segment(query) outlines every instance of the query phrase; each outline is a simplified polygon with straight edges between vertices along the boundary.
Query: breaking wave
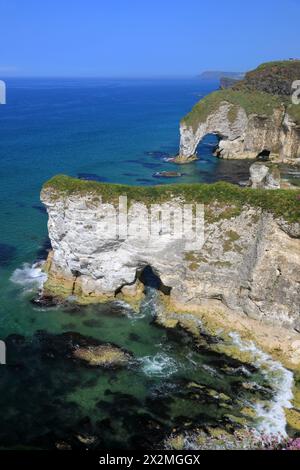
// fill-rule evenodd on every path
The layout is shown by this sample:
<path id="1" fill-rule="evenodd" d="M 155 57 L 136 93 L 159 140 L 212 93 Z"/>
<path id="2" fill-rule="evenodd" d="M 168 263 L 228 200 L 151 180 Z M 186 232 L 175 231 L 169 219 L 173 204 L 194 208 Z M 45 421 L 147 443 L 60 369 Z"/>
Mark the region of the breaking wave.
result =
<path id="1" fill-rule="evenodd" d="M 47 278 L 47 274 L 42 271 L 43 262 L 38 262 L 31 265 L 28 263 L 23 264 L 22 268 L 17 268 L 13 273 L 10 279 L 13 282 L 24 287 L 26 291 L 30 290 L 41 289 L 43 285 Z"/>
<path id="2" fill-rule="evenodd" d="M 158 295 L 157 290 L 153 288 L 147 287 L 145 298 L 142 301 L 138 310 L 133 309 L 126 301 L 120 300 L 115 301 L 116 305 L 119 305 L 126 316 L 132 321 L 139 320 L 147 316 L 147 317 L 152 318 L 156 316 L 159 308 L 160 308 L 157 299 Z"/>
<path id="3" fill-rule="evenodd" d="M 273 399 L 271 401 L 253 404 L 252 406 L 256 412 L 258 419 L 257 431 L 261 433 L 265 433 L 269 435 L 277 435 L 286 436 L 286 420 L 284 408 L 292 408 L 291 401 L 293 397 L 293 376 L 292 372 L 283 367 L 281 363 L 273 360 L 269 355 L 258 349 L 252 341 L 247 341 L 241 340 L 240 336 L 236 333 L 231 333 L 230 336 L 234 344 L 242 351 L 249 352 L 253 357 L 253 363 L 266 378 L 274 393 Z"/>
<path id="4" fill-rule="evenodd" d="M 145 374 L 151 377 L 167 377 L 177 372 L 178 368 L 176 361 L 165 353 L 158 353 L 153 356 L 146 356 L 140 359 L 142 365 L 142 369 Z"/>

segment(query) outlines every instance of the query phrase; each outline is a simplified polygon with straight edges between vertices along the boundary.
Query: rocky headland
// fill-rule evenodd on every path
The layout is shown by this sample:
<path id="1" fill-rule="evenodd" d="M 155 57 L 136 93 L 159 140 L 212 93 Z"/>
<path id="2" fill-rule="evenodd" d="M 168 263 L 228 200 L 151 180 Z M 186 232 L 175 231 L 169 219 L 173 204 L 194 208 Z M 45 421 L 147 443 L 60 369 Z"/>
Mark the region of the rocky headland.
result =
<path id="1" fill-rule="evenodd" d="M 300 78 L 300 61 L 294 60 L 262 64 L 256 69 L 246 74 L 244 79 L 230 85 L 230 86 L 210 94 L 198 102 L 191 111 L 182 120 L 180 124 L 180 147 L 179 154 L 175 161 L 180 164 L 191 162 L 197 158 L 197 146 L 207 134 L 216 134 L 220 139 L 216 154 L 219 158 L 230 159 L 255 159 L 263 152 L 268 155 L 271 160 L 292 163 L 300 163 L 300 119 L 299 106 L 292 103 L 291 96 L 293 92 L 292 83 Z"/>
<path id="2" fill-rule="evenodd" d="M 64 176 L 57 176 L 44 185 L 41 198 L 47 209 L 49 217 L 48 227 L 52 248 L 45 266 L 49 278 L 44 286 L 44 295 L 59 298 L 71 298 L 82 304 L 117 298 L 130 299 L 137 302 L 143 297 L 143 270 L 150 266 L 159 279 L 162 301 L 165 305 L 165 312 L 160 319 L 165 325 L 177 324 L 177 312 L 191 312 L 217 329 L 220 325 L 229 330 L 235 327 L 249 337 L 260 337 L 260 343 L 268 342 L 267 350 L 288 350 L 288 361 L 295 367 L 300 366 L 300 321 L 299 314 L 300 278 L 300 194 L 298 190 L 273 190 L 242 188 L 226 183 L 182 185 L 167 185 L 155 187 L 133 187 L 78 180 Z M 179 201 L 187 203 L 203 203 L 205 207 L 205 243 L 201 249 L 186 250 L 185 241 L 158 236 L 145 241 L 138 231 L 127 239 L 106 239 L 104 235 L 108 224 L 114 223 L 103 216 L 108 204 L 117 208 L 119 195 L 127 195 L 129 207 L 135 205 L 135 211 L 143 205 L 155 204 L 160 207 Z M 277 328 L 275 337 L 264 332 L 272 331 L 272 327 Z M 283 329 L 286 333 L 277 333 Z"/>

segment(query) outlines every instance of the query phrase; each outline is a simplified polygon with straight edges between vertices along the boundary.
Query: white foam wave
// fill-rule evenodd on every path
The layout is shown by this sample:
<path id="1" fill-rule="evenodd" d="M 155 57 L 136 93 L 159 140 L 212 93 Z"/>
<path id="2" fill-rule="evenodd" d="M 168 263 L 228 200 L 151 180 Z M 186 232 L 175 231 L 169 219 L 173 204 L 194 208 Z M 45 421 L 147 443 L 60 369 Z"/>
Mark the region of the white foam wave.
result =
<path id="1" fill-rule="evenodd" d="M 156 377 L 167 377 L 177 372 L 178 368 L 176 361 L 165 353 L 158 353 L 153 356 L 146 356 L 140 359 L 142 365 L 142 369 L 145 374 L 149 376 Z"/>
<path id="2" fill-rule="evenodd" d="M 17 268 L 13 273 L 10 279 L 13 282 L 24 287 L 26 291 L 31 290 L 38 290 L 42 288 L 44 283 L 47 279 L 47 274 L 42 271 L 42 267 L 43 263 L 38 262 L 31 265 L 28 263 L 23 264 L 22 268 Z"/>
<path id="3" fill-rule="evenodd" d="M 238 346 L 241 351 L 245 351 L 251 353 L 253 357 L 253 363 L 267 379 L 274 392 L 274 396 L 272 400 L 268 402 L 256 403 L 252 405 L 256 412 L 258 419 L 257 430 L 261 433 L 265 433 L 269 435 L 273 435 L 286 436 L 286 420 L 284 408 L 291 408 L 291 401 L 293 397 L 293 376 L 292 372 L 283 367 L 281 363 L 273 360 L 270 356 L 262 351 L 251 341 L 247 341 L 241 340 L 240 336 L 236 333 L 231 333 L 230 336 L 234 344 Z"/>
<path id="4" fill-rule="evenodd" d="M 114 304 L 122 309 L 122 313 L 124 313 L 128 318 L 133 319 L 139 316 L 139 312 L 137 312 L 126 302 L 122 300 L 116 300 L 115 299 Z"/>
<path id="5" fill-rule="evenodd" d="M 147 287 L 145 299 L 141 302 L 140 309 L 138 314 L 138 318 L 143 318 L 147 316 L 154 318 L 158 315 L 159 311 L 162 307 L 158 301 L 158 292 L 155 288 Z"/>
<path id="6" fill-rule="evenodd" d="M 129 319 L 133 321 L 141 319 L 147 316 L 156 317 L 159 307 L 157 300 L 158 295 L 157 290 L 152 288 L 148 287 L 146 293 L 146 295 L 142 302 L 138 311 L 134 310 L 126 301 L 120 300 L 114 302 L 121 307 L 124 313 Z"/>

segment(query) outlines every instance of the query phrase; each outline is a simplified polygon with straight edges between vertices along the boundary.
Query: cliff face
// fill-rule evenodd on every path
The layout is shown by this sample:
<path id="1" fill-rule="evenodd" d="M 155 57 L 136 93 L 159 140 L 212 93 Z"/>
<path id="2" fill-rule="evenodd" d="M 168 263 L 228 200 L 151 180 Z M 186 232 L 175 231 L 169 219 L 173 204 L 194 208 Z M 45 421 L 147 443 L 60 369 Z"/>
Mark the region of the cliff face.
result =
<path id="1" fill-rule="evenodd" d="M 127 295 L 140 296 L 142 291 L 141 274 L 144 267 L 150 265 L 165 287 L 169 287 L 172 306 L 183 305 L 189 308 L 228 308 L 241 314 L 293 328 L 300 329 L 299 307 L 300 287 L 300 238 L 300 224 L 287 222 L 251 205 L 237 206 L 233 203 L 225 202 L 206 198 L 205 213 L 205 244 L 197 250 L 187 251 L 183 240 L 164 240 L 160 235 L 150 241 L 143 238 L 139 233 L 126 240 L 106 240 L 105 235 L 107 228 L 113 221 L 104 218 L 105 204 L 100 207 L 101 185 L 97 194 L 90 190 L 70 192 L 58 189 L 50 184 L 42 190 L 42 201 L 46 205 L 49 217 L 49 234 L 53 249 L 48 260 L 48 279 L 44 290 L 49 294 L 63 296 L 76 295 L 79 300 L 85 302 L 96 301 L 103 298 L 113 298 L 118 291 Z M 237 189 L 234 191 L 244 191 L 248 199 L 250 194 L 261 194 L 263 199 L 269 197 L 267 191 Z M 277 199 L 282 192 L 272 191 L 270 197 Z M 220 187 L 216 186 L 211 193 L 222 194 Z M 169 190 L 169 203 L 173 201 L 171 191 Z M 296 193 L 291 191 L 292 197 L 296 197 Z M 113 195 L 110 200 L 115 204 Z M 158 199 L 158 205 L 163 205 Z"/>
<path id="2" fill-rule="evenodd" d="M 294 161 L 300 158 L 300 129 L 299 112 L 296 105 L 292 104 L 290 97 L 292 93 L 291 84 L 299 72 L 300 65 L 299 61 L 288 63 L 280 63 L 276 65 L 265 65 L 260 67 L 255 71 L 247 73 L 245 78 L 229 90 L 223 90 L 210 94 L 194 106 L 193 110 L 180 123 L 180 149 L 177 163 L 185 163 L 195 158 L 195 153 L 199 143 L 206 134 L 215 134 L 221 137 L 217 154 L 221 158 L 256 158 L 260 152 L 266 150 L 270 152 L 271 158 L 283 161 Z"/>

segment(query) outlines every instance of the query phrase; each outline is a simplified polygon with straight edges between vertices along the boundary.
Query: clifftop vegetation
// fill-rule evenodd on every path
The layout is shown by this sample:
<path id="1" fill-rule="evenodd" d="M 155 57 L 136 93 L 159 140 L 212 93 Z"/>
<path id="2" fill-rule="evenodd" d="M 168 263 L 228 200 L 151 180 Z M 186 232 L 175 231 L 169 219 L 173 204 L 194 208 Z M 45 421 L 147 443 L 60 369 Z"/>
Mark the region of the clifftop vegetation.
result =
<path id="1" fill-rule="evenodd" d="M 217 91 L 210 94 L 198 102 L 193 108 L 181 121 L 195 130 L 199 124 L 205 122 L 208 116 L 217 110 L 223 101 L 242 107 L 248 115 L 252 114 L 256 114 L 269 116 L 273 114 L 274 109 L 279 108 L 284 105 L 296 123 L 300 123 L 300 111 L 297 106 L 292 106 L 290 98 L 292 91 L 291 87 L 294 80 L 300 79 L 300 61 L 297 60 L 293 61 L 282 61 L 266 63 L 261 65 L 256 69 L 247 73 L 244 79 L 235 84 L 232 88 Z"/>
<path id="2" fill-rule="evenodd" d="M 112 203 L 117 202 L 119 196 L 123 195 L 127 195 L 128 201 L 144 202 L 145 204 L 160 203 L 178 197 L 182 198 L 185 202 L 208 204 L 218 202 L 224 206 L 227 204 L 241 210 L 245 206 L 253 206 L 272 213 L 276 217 L 282 217 L 289 222 L 300 221 L 300 191 L 296 190 L 271 190 L 244 188 L 225 182 L 219 182 L 212 184 L 204 184 L 200 183 L 188 184 L 175 184 L 143 187 L 104 183 L 92 181 L 85 181 L 63 175 L 57 175 L 44 184 L 43 190 L 50 190 L 52 193 L 50 197 L 57 198 L 61 195 L 65 196 L 85 194 L 93 194 L 96 202 L 97 197 L 101 196 L 103 200 Z"/>
<path id="3" fill-rule="evenodd" d="M 186 116 L 182 120 L 186 125 L 191 126 L 195 131 L 198 125 L 206 121 L 207 117 L 218 109 L 222 102 L 227 102 L 233 105 L 242 107 L 248 115 L 253 114 L 257 114 L 271 116 L 275 108 L 280 108 L 284 101 L 282 97 L 270 95 L 266 93 L 244 90 L 225 89 L 214 92 L 208 95 L 198 102 Z"/>

